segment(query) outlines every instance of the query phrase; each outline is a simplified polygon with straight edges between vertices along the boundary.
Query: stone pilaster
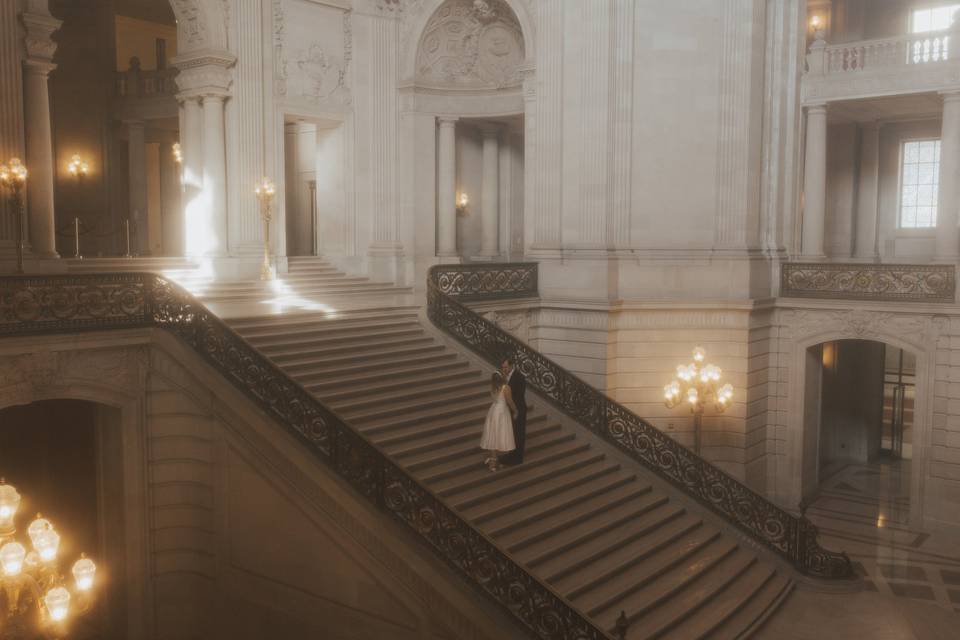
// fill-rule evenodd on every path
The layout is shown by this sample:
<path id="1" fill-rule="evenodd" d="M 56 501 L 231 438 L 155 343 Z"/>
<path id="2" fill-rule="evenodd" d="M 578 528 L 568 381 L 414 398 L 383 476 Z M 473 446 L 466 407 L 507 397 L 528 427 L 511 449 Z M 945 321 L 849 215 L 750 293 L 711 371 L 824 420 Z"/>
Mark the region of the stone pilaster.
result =
<path id="1" fill-rule="evenodd" d="M 499 203 L 500 194 L 499 169 L 500 128 L 495 126 L 482 128 L 482 182 L 481 205 L 481 236 L 480 257 L 489 258 L 498 256 L 500 252 L 498 243 Z"/>
<path id="2" fill-rule="evenodd" d="M 609 248 L 621 249 L 630 247 L 633 120 L 634 20 L 635 4 L 633 0 L 613 0 L 613 42 L 610 145 L 612 151 L 610 173 L 612 185 L 612 197 L 606 243 Z"/>
<path id="3" fill-rule="evenodd" d="M 960 231 L 957 226 L 960 203 L 960 92 L 955 91 L 943 94 L 943 113 L 942 122 L 938 209 L 937 214 L 937 226 L 935 240 L 935 260 L 945 262 L 954 262 L 960 259 Z"/>
<path id="4" fill-rule="evenodd" d="M 29 236 L 35 256 L 46 258 L 57 258 L 55 229 L 54 190 L 54 165 L 48 82 L 49 73 L 57 67 L 51 62 L 57 46 L 52 37 L 54 33 L 62 23 L 47 13 L 25 13 L 20 16 L 27 34 L 24 39 L 26 55 L 24 62 L 24 101 L 26 149 L 26 165 L 30 173 L 27 185 L 27 193 L 29 220 Z"/>
<path id="5" fill-rule="evenodd" d="M 859 259 L 873 260 L 878 258 L 877 239 L 879 197 L 879 169 L 880 161 L 879 152 L 880 124 L 875 122 L 866 124 L 861 127 L 860 162 L 856 220 L 855 225 L 855 257 Z"/>
<path id="6" fill-rule="evenodd" d="M 233 95 L 242 125 L 239 130 L 238 148 L 239 152 L 236 161 L 236 173 L 239 184 L 229 211 L 229 225 L 232 245 L 240 252 L 259 255 L 262 250 L 262 235 L 263 231 L 257 199 L 252 195 L 255 187 L 265 175 L 271 178 L 278 184 L 282 184 L 282 175 L 270 175 L 271 171 L 265 164 L 265 109 L 264 92 L 266 88 L 264 76 L 264 2 L 260 0 L 245 0 L 236 4 L 236 17 L 238 26 L 236 44 L 237 55 L 236 72 L 237 80 Z M 272 233 L 275 246 L 283 237 L 284 233 Z M 282 231 L 281 221 L 278 214 L 275 228 Z"/>
<path id="7" fill-rule="evenodd" d="M 149 247 L 148 238 L 148 208 L 145 136 L 145 123 L 141 121 L 126 121 L 128 140 L 128 208 L 126 217 L 129 221 L 131 230 L 131 251 L 141 255 L 148 251 Z"/>
<path id="8" fill-rule="evenodd" d="M 810 259 L 824 259 L 824 234 L 827 146 L 827 108 L 825 104 L 809 106 L 807 109 L 806 147 L 804 181 L 804 203 L 802 233 L 802 257 Z"/>
<path id="9" fill-rule="evenodd" d="M 440 117 L 438 121 L 439 130 L 438 139 L 437 174 L 438 191 L 437 198 L 437 256 L 457 256 L 456 235 L 457 222 L 456 213 L 456 152 L 455 131 L 457 118 Z"/>
<path id="10" fill-rule="evenodd" d="M 542 0 L 538 7 L 539 13 L 537 52 L 536 140 L 527 141 L 537 149 L 536 164 L 537 181 L 535 185 L 536 193 L 532 227 L 531 250 L 545 252 L 559 251 L 561 242 L 561 212 L 562 164 L 561 159 L 563 148 L 561 131 L 563 126 L 563 60 L 559 54 L 564 48 L 563 13 L 566 2 L 562 0 Z"/>
<path id="11" fill-rule="evenodd" d="M 5 163 L 14 157 L 23 159 L 25 155 L 23 143 L 23 94 L 22 69 L 20 60 L 21 42 L 20 29 L 17 18 L 17 2 L 0 2 L 0 163 Z M 0 254 L 13 256 L 15 236 L 13 218 L 8 198 L 0 196 Z"/>

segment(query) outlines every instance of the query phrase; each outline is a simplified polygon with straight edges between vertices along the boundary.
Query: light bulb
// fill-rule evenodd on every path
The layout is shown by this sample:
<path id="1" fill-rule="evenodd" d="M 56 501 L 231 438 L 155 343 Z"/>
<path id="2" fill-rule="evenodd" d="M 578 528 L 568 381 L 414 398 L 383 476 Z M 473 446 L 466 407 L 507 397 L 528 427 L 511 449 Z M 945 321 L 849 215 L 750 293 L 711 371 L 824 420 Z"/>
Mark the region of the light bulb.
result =
<path id="1" fill-rule="evenodd" d="M 64 587 L 57 587 L 48 591 L 44 599 L 44 603 L 52 621 L 61 621 L 65 619 L 69 611 L 70 593 Z"/>
<path id="2" fill-rule="evenodd" d="M 48 520 L 44 518 L 38 513 L 36 518 L 32 521 L 28 527 L 27 532 L 35 549 L 37 545 L 37 536 L 45 531 L 53 528 L 52 523 Z"/>
<path id="3" fill-rule="evenodd" d="M 821 17 L 818 15 L 813 15 L 810 20 L 811 27 L 815 30 L 819 28 L 821 24 Z"/>
<path id="4" fill-rule="evenodd" d="M 96 567 L 92 560 L 82 556 L 73 566 L 72 569 L 78 591 L 85 591 L 92 588 L 96 571 Z"/>
<path id="5" fill-rule="evenodd" d="M 8 576 L 15 576 L 20 573 L 26 554 L 25 548 L 20 544 L 16 542 L 11 542 L 0 547 L 0 566 L 2 566 L 4 574 Z"/>
<path id="6" fill-rule="evenodd" d="M 21 498 L 19 494 L 13 486 L 5 483 L 0 478 L 0 532 L 6 529 L 12 528 L 14 517 L 19 507 Z"/>
<path id="7" fill-rule="evenodd" d="M 705 351 L 702 347 L 698 347 L 694 348 L 693 353 L 693 358 L 696 363 L 702 363 L 705 359 Z"/>
<path id="8" fill-rule="evenodd" d="M 33 540 L 34 546 L 40 558 L 44 562 L 50 562 L 56 558 L 59 546 L 60 537 L 54 529 L 51 528 L 39 533 Z"/>
<path id="9" fill-rule="evenodd" d="M 696 388 L 692 387 L 687 390 L 687 401 L 691 404 L 697 404 L 698 400 L 698 392 Z"/>
<path id="10" fill-rule="evenodd" d="M 673 395 L 673 389 L 671 384 L 667 384 L 664 388 L 664 396 L 666 400 L 668 400 L 672 399 Z"/>

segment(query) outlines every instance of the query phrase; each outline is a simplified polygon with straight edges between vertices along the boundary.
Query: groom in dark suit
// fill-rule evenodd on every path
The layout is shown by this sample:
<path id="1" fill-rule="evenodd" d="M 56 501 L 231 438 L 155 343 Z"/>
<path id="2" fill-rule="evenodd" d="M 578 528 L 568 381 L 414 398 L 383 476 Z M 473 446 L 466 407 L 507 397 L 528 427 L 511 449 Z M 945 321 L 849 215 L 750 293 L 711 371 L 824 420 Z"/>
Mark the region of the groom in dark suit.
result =
<path id="1" fill-rule="evenodd" d="M 517 409 L 516 413 L 512 418 L 512 425 L 516 448 L 508 453 L 501 455 L 499 459 L 502 464 L 511 465 L 521 464 L 523 461 L 525 445 L 527 407 L 525 397 L 526 379 L 516 368 L 513 356 L 506 356 L 501 359 L 500 371 L 510 388 L 513 401 Z"/>

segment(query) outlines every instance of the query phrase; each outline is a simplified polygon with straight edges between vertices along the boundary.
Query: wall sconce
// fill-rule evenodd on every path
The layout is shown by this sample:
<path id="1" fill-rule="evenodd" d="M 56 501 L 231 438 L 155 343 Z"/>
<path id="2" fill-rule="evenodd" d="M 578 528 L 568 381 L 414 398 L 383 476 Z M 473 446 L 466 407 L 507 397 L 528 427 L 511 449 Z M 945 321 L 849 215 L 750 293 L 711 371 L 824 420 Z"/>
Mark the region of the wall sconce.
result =
<path id="1" fill-rule="evenodd" d="M 825 36 L 824 24 L 824 20 L 822 16 L 818 14 L 813 14 L 809 21 L 809 25 L 814 34 L 814 38 L 817 40 L 823 40 Z"/>
<path id="2" fill-rule="evenodd" d="M 87 162 L 83 160 L 79 154 L 74 154 L 71 159 L 68 165 L 68 173 L 79 180 L 88 175 L 89 170 L 89 166 Z"/>
<path id="3" fill-rule="evenodd" d="M 182 163 L 183 158 L 182 157 L 182 152 L 181 147 L 179 142 L 177 142 L 172 145 L 172 151 L 174 160 L 178 165 Z"/>
<path id="4" fill-rule="evenodd" d="M 466 215 L 468 211 L 469 200 L 468 195 L 464 192 L 460 192 L 456 200 L 456 210 L 458 214 L 462 215 Z"/>

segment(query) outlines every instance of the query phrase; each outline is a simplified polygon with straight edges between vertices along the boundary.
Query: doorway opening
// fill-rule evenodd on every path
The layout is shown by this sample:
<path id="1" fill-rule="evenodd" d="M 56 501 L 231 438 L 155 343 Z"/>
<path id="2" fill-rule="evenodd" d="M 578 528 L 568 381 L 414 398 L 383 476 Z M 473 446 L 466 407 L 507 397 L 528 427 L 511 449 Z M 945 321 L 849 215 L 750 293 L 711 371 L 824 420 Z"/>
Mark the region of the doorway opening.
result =
<path id="1" fill-rule="evenodd" d="M 341 253 L 345 251 L 346 225 L 345 153 L 343 123 L 339 121 L 316 119 L 297 118 L 286 122 L 284 130 L 286 255 L 291 256 L 314 256 Z"/>
<path id="2" fill-rule="evenodd" d="M 61 535 L 59 551 L 62 571 L 67 574 L 74 559 L 84 552 L 96 562 L 99 587 L 93 610 L 72 620 L 70 637 L 81 639 L 124 636 L 126 608 L 124 582 L 125 568 L 123 502 L 124 493 L 119 410 L 102 405 L 78 400 L 58 399 L 42 401 L 0 409 L 0 476 L 17 488 L 22 497 L 16 523 L 20 531 L 39 513 L 52 522 Z"/>

